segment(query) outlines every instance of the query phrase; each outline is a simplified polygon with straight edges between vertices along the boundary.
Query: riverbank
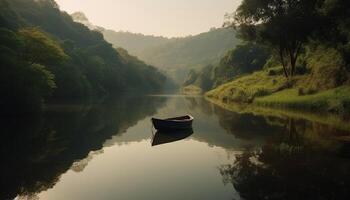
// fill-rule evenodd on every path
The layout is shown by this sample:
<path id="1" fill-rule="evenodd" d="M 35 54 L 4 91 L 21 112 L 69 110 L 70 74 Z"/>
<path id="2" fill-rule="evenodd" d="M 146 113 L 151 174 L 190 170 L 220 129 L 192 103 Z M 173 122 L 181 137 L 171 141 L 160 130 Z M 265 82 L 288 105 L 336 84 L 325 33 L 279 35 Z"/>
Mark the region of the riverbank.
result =
<path id="1" fill-rule="evenodd" d="M 286 118 L 292 118 L 298 120 L 305 120 L 334 127 L 340 130 L 346 131 L 350 131 L 350 125 L 348 122 L 349 118 L 341 115 L 333 114 L 329 113 L 323 114 L 295 110 L 279 108 L 275 107 L 259 106 L 255 104 L 248 104 L 231 102 L 229 103 L 225 103 L 219 100 L 211 98 L 206 97 L 206 100 L 224 109 L 241 114 L 252 114 L 256 116 L 263 116 L 267 118 L 271 117 Z M 350 141 L 350 138 L 346 136 L 345 140 Z M 342 136 L 338 136 L 338 139 L 342 139 Z"/>
<path id="2" fill-rule="evenodd" d="M 234 103 L 240 103 L 251 104 L 257 106 L 310 112 L 323 113 L 330 113 L 340 115 L 348 115 L 350 112 L 350 86 L 342 86 L 331 89 L 326 89 L 318 91 L 308 88 L 307 76 L 303 75 L 299 75 L 288 81 L 283 75 L 277 75 L 271 71 L 261 71 L 248 75 L 242 77 L 218 87 L 206 93 L 206 97 L 213 100 L 227 104 Z"/>

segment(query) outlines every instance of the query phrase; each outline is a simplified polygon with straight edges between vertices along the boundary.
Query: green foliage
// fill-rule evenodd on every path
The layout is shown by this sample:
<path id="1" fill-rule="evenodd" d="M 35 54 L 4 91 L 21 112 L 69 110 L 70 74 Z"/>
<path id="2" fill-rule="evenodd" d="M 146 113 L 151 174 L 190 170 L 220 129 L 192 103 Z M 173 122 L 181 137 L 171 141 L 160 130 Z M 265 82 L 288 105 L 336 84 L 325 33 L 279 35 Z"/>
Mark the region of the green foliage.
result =
<path id="1" fill-rule="evenodd" d="M 303 46 L 311 35 L 320 27 L 320 18 L 318 10 L 318 0 L 298 1 L 286 1 L 280 0 L 274 1 L 244 0 L 235 13 L 233 17 L 233 21 L 228 23 L 238 28 L 241 37 L 249 41 L 255 41 L 262 44 L 266 44 L 277 51 L 280 58 L 280 62 L 284 68 L 286 77 L 293 76 L 295 75 L 297 60 Z"/>
<path id="2" fill-rule="evenodd" d="M 56 3 L 52 0 L 10 0 L 0 0 L 1 9 L 0 20 L 0 57 L 2 61 L 1 66 L 1 92 L 7 97 L 0 100 L 0 105 L 12 108 L 17 106 L 19 110 L 31 112 L 39 109 L 43 101 L 52 93 L 52 98 L 81 98 L 94 95 L 118 94 L 125 91 L 134 90 L 148 92 L 160 90 L 165 82 L 165 77 L 152 67 L 147 65 L 126 53 L 121 55 L 108 43 L 104 39 L 101 33 L 89 29 L 80 23 L 75 23 L 68 14 L 60 11 Z"/>
<path id="3" fill-rule="evenodd" d="M 315 46 L 309 46 L 305 57 L 307 67 L 309 68 L 310 74 L 305 78 L 300 86 L 301 86 L 309 90 L 318 91 L 338 87 L 342 85 L 349 79 L 349 75 L 347 71 L 345 66 L 345 62 L 340 52 L 336 49 L 332 48 L 328 48 L 324 46 L 318 44 Z"/>
<path id="4" fill-rule="evenodd" d="M 188 74 L 188 77 L 184 84 L 185 86 L 193 84 L 201 88 L 205 91 L 209 90 L 224 83 L 234 79 L 244 74 L 251 73 L 258 70 L 261 70 L 265 64 L 267 59 L 270 54 L 266 48 L 250 43 L 242 45 L 238 45 L 235 49 L 228 51 L 226 55 L 221 59 L 220 63 L 216 66 L 209 65 L 205 67 L 197 72 L 193 70 Z"/>
<path id="5" fill-rule="evenodd" d="M 243 74 L 251 73 L 258 70 L 261 70 L 265 64 L 267 60 L 270 55 L 270 53 L 268 49 L 262 46 L 251 43 L 247 43 L 242 45 L 238 45 L 236 48 L 230 51 L 221 59 L 220 64 L 215 70 L 216 84 L 215 82 L 214 87 L 219 85 L 235 78 Z"/>
<path id="6" fill-rule="evenodd" d="M 38 64 L 31 64 L 22 56 L 24 51 L 28 51 L 22 36 L 18 33 L 4 28 L 0 28 L 0 39 L 1 43 L 0 50 L 1 48 L 0 58 L 2 62 L 0 68 L 0 80 L 1 78 L 0 90 L 4 97 L 0 101 L 0 105 L 5 113 L 11 112 L 12 114 L 16 114 L 19 110 L 23 113 L 39 111 L 43 99 L 49 96 L 55 87 L 54 76 L 46 67 Z"/>
<path id="7" fill-rule="evenodd" d="M 20 30 L 19 29 L 19 34 L 22 39 L 24 43 L 24 50 L 23 54 L 25 59 L 31 63 L 36 63 L 46 65 L 55 64 L 60 62 L 68 58 L 58 43 L 50 38 L 37 28 L 25 28 Z"/>
<path id="8" fill-rule="evenodd" d="M 240 77 L 228 83 L 222 85 L 206 93 L 206 97 L 217 99 L 224 102 L 238 102 L 249 103 L 253 102 L 254 98 L 268 95 L 286 88 L 289 87 L 287 81 L 281 75 L 273 76 L 268 75 L 268 72 L 264 71 L 256 72 L 252 74 Z"/>

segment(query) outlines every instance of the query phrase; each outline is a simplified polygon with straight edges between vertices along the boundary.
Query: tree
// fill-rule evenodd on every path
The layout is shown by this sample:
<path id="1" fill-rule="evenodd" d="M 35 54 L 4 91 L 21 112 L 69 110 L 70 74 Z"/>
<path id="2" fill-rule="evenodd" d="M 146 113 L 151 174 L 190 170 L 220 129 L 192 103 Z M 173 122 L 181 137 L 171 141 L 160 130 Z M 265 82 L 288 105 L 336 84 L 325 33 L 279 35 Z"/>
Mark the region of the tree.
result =
<path id="1" fill-rule="evenodd" d="M 27 28 L 19 30 L 19 36 L 23 39 L 24 43 L 24 53 L 23 51 L 24 60 L 28 61 L 31 65 L 35 63 L 37 64 L 48 65 L 58 63 L 68 58 L 68 57 L 58 43 L 49 37 L 43 32 L 36 28 Z"/>
<path id="2" fill-rule="evenodd" d="M 349 62 L 350 64 L 350 8 L 349 10 L 350 5 L 350 1 L 346 0 L 326 0 L 320 10 L 323 17 L 326 28 L 321 30 L 317 32 L 317 39 L 328 46 L 335 48 L 341 52 L 343 57 L 347 64 L 350 70 Z"/>
<path id="3" fill-rule="evenodd" d="M 222 66 L 228 67 L 232 68 L 235 75 L 238 75 L 246 73 L 252 73 L 252 72 L 257 70 L 261 70 L 270 55 L 270 53 L 268 49 L 263 47 L 264 46 L 254 44 L 252 43 L 246 43 L 248 44 L 239 45 L 234 49 L 230 51 L 221 59 L 220 64 Z"/>
<path id="4" fill-rule="evenodd" d="M 240 35 L 244 40 L 255 42 L 269 46 L 278 53 L 286 78 L 291 77 L 295 74 L 296 62 L 304 44 L 319 25 L 319 11 L 318 13 L 319 0 L 248 0 L 244 0 L 234 14 L 228 16 L 227 19 L 226 26 L 232 26 L 238 29 Z"/>

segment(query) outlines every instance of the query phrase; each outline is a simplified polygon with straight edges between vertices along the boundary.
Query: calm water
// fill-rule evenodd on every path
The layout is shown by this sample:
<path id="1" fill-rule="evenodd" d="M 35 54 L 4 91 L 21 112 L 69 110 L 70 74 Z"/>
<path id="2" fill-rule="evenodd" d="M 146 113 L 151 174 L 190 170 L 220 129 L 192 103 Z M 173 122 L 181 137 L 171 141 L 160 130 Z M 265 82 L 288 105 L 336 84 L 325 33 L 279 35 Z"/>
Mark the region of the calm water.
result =
<path id="1" fill-rule="evenodd" d="M 2 120 L 3 133 L 1 143 L 1 188 L 0 199 L 81 200 L 112 200 L 116 199 L 129 200 L 173 200 L 184 199 L 188 200 L 239 199 L 350 199 L 350 144 L 343 139 L 350 135 L 347 131 L 313 122 L 285 117 L 279 118 L 236 113 L 224 110 L 198 97 L 168 96 L 148 97 L 128 97 L 92 103 L 80 104 L 75 103 L 50 105 L 44 115 L 25 119 L 10 119 Z M 152 146 L 154 132 L 151 128 L 150 117 L 166 117 L 187 114 L 194 115 L 193 134 L 188 133 L 185 139 L 156 134 L 154 143 L 169 142 Z"/>

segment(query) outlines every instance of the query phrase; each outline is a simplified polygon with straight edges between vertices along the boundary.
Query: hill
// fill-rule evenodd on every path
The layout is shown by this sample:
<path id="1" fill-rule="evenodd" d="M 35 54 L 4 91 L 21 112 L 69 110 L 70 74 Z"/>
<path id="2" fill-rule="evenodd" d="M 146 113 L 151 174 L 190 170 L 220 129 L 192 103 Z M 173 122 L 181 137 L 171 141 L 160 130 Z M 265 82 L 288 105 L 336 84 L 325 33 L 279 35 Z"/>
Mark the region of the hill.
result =
<path id="1" fill-rule="evenodd" d="M 191 68 L 192 69 L 200 69 L 206 65 L 211 64 L 215 64 L 219 62 L 220 58 L 224 56 L 228 51 L 236 46 L 239 42 L 232 29 L 228 29 L 218 28 L 198 35 L 180 38 L 173 38 L 169 39 L 161 37 L 148 36 L 126 32 L 117 32 L 109 30 L 103 30 L 102 32 L 106 40 L 110 42 L 115 46 L 118 46 L 127 49 L 132 54 L 149 64 L 153 65 L 165 72 L 177 82 L 181 84 Z"/>
<path id="2" fill-rule="evenodd" d="M 44 99 L 53 98 L 85 98 L 91 96 L 116 95 L 128 91 L 153 92 L 160 90 L 164 85 L 166 78 L 155 68 L 130 55 L 125 51 L 114 49 L 111 44 L 104 40 L 103 36 L 100 32 L 91 30 L 84 25 L 74 22 L 70 15 L 61 11 L 54 0 L 0 0 L 0 57 L 2 61 L 0 68 L 0 92 L 5 97 L 0 100 L 0 106 L 11 109 L 15 108 L 22 112 L 31 112 L 38 108 Z"/>
<path id="3" fill-rule="evenodd" d="M 80 12 L 72 14 L 74 20 L 90 27 L 98 30 L 103 34 L 105 39 L 116 47 L 122 47 L 132 54 L 136 56 L 147 63 L 155 66 L 168 74 L 179 83 L 183 82 L 190 69 L 199 69 L 209 64 L 215 64 L 230 50 L 240 43 L 232 29 L 216 28 L 212 28 L 210 31 L 193 36 L 178 38 L 170 38 L 151 36 L 140 34 L 102 29 L 99 27 L 91 25 L 86 16 L 83 13 Z"/>

